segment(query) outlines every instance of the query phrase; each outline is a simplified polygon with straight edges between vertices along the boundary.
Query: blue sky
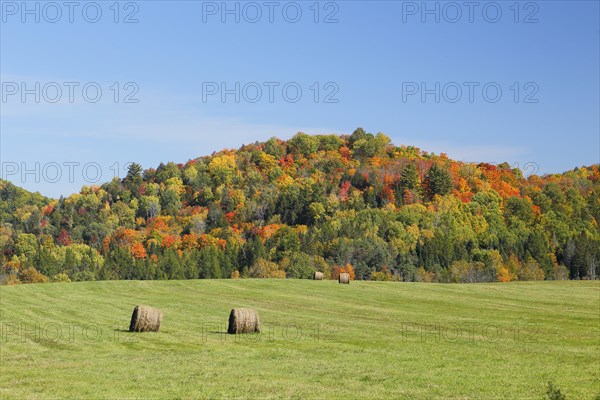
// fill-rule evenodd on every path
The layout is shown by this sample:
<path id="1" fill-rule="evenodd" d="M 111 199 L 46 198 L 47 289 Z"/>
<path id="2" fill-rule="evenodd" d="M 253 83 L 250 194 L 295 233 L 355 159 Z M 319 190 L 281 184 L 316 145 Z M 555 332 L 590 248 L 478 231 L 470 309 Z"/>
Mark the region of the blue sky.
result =
<path id="1" fill-rule="evenodd" d="M 28 13 L 19 2 L 0 2 L 1 150 L 2 176 L 20 186 L 54 197 L 79 191 L 81 185 L 105 182 L 117 173 L 123 177 L 125 165 L 133 160 L 148 168 L 169 161 L 179 162 L 273 136 L 289 138 L 299 131 L 310 133 L 350 133 L 359 125 L 371 132 L 385 132 L 397 144 L 410 144 L 463 161 L 509 162 L 540 173 L 557 172 L 600 161 L 599 93 L 599 3 L 595 1 L 493 2 L 474 2 L 471 10 L 461 2 L 428 2 L 426 11 L 422 2 L 382 1 L 297 2 L 227 2 L 226 7 L 234 13 L 224 13 L 223 2 L 168 1 L 108 2 L 77 2 L 72 11 L 60 2 L 27 2 Z M 221 85 L 231 92 L 221 98 Z M 98 86 L 103 94 L 93 103 Z"/>

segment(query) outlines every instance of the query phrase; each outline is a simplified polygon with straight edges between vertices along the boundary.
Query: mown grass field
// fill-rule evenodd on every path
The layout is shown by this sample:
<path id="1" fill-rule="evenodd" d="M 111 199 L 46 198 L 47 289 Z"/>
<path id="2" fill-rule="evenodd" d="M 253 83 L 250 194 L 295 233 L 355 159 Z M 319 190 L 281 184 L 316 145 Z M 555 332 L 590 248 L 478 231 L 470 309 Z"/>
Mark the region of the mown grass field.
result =
<path id="1" fill-rule="evenodd" d="M 259 398 L 483 399 L 542 399 L 549 380 L 571 399 L 592 399 L 600 393 L 600 282 L 531 282 L 500 284 L 418 284 L 387 282 L 355 282 L 344 286 L 331 281 L 284 280 L 204 280 L 196 281 L 123 281 L 25 285 L 0 288 L 0 304 L 2 325 L 0 399 L 76 398 L 80 399 Z M 264 330 L 260 335 L 237 337 L 224 334 L 231 307 L 253 307 L 259 311 Z M 153 305 L 165 313 L 160 333 L 127 333 L 129 319 L 135 304 Z"/>

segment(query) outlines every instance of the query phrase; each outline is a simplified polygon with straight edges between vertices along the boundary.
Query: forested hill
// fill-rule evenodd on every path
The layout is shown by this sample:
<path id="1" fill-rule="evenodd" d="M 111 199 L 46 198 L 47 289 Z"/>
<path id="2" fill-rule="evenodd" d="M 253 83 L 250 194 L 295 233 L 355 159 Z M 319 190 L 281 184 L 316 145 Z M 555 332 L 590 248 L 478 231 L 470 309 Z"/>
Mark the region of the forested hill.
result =
<path id="1" fill-rule="evenodd" d="M 49 203 L 50 199 L 46 198 L 38 193 L 32 193 L 18 187 L 7 181 L 0 180 L 0 222 L 14 224 L 18 221 L 26 225 L 30 223 L 34 226 L 39 224 L 40 221 L 35 219 L 28 221 L 30 215 L 24 216 L 31 210 L 36 209 L 38 210 Z"/>
<path id="2" fill-rule="evenodd" d="M 543 279 L 594 279 L 600 272 L 600 173 L 598 165 L 577 168 L 562 174 L 524 177 L 521 171 L 508 165 L 472 164 L 454 161 L 443 155 L 430 154 L 410 146 L 394 146 L 384 134 L 371 135 L 359 128 L 351 136 L 311 136 L 300 133 L 287 142 L 274 138 L 266 142 L 246 145 L 237 150 L 226 150 L 180 164 L 170 163 L 143 171 L 138 164 L 132 164 L 125 179 L 116 179 L 99 187 L 84 187 L 79 194 L 53 201 L 0 181 L 1 283 L 112 279 L 163 279 L 253 277 L 308 278 L 316 269 L 333 278 L 343 270 L 360 279 L 455 282 L 505 281 Z"/>

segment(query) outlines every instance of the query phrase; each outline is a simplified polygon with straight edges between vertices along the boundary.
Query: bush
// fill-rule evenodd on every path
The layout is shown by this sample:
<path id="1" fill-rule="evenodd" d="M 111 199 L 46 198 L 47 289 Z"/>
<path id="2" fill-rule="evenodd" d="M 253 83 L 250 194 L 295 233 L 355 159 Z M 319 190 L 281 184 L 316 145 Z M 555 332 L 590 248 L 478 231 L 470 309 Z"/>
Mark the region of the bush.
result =
<path id="1" fill-rule="evenodd" d="M 54 275 L 51 280 L 53 282 L 71 282 L 71 281 L 69 277 L 66 273 L 61 273 Z"/>
<path id="2" fill-rule="evenodd" d="M 316 269 L 313 262 L 313 258 L 309 255 L 305 253 L 293 253 L 283 259 L 280 264 L 285 271 L 288 278 L 309 279 L 311 278 Z"/>
<path id="3" fill-rule="evenodd" d="M 561 392 L 558 388 L 554 386 L 552 382 L 548 382 L 548 386 L 547 389 L 546 394 L 549 400 L 566 400 L 566 396 L 563 394 Z"/>
<path id="4" fill-rule="evenodd" d="M 396 275 L 394 276 L 394 280 L 409 282 L 415 281 L 416 279 L 417 268 L 412 264 L 403 264 L 398 267 Z"/>
<path id="5" fill-rule="evenodd" d="M 415 276 L 415 280 L 418 282 L 423 282 L 430 283 L 435 281 L 435 275 L 433 272 L 427 271 L 422 267 L 420 267 L 417 271 Z"/>
<path id="6" fill-rule="evenodd" d="M 496 271 L 490 268 L 487 268 L 483 262 L 478 262 L 456 261 L 451 264 L 449 271 L 449 280 L 456 283 L 466 283 L 489 282 L 496 280 Z"/>
<path id="7" fill-rule="evenodd" d="M 72 281 L 95 281 L 96 279 L 96 274 L 93 272 L 89 270 L 85 270 L 83 271 L 79 271 L 74 273 L 72 277 Z"/>
<path id="8" fill-rule="evenodd" d="M 10 274 L 4 274 L 0 276 L 0 285 L 8 285 L 8 286 L 12 285 L 16 285 L 21 283 L 21 281 L 19 280 L 17 275 L 13 273 L 8 273 Z"/>
<path id="9" fill-rule="evenodd" d="M 569 278 L 569 269 L 563 265 L 555 265 L 553 269 L 553 279 L 556 280 L 568 280 Z"/>
<path id="10" fill-rule="evenodd" d="M 506 267 L 500 267 L 497 271 L 496 278 L 498 282 L 509 282 L 512 280 L 510 272 L 508 268 Z"/>
<path id="11" fill-rule="evenodd" d="M 249 276 L 252 278 L 285 278 L 285 271 L 279 269 L 279 267 L 276 263 L 265 260 L 266 259 L 259 258 L 249 270 Z"/>
<path id="12" fill-rule="evenodd" d="M 44 275 L 39 272 L 33 267 L 28 267 L 21 271 L 19 275 L 19 280 L 23 283 L 43 283 L 48 282 L 48 278 Z"/>
<path id="13" fill-rule="evenodd" d="M 371 274 L 371 280 L 376 281 L 392 281 L 392 274 L 386 269 L 382 270 L 384 271 L 373 271 Z"/>
<path id="14" fill-rule="evenodd" d="M 538 262 L 534 259 L 530 258 L 521 268 L 518 272 L 518 279 L 523 281 L 534 280 L 538 281 L 543 280 L 545 275 Z"/>

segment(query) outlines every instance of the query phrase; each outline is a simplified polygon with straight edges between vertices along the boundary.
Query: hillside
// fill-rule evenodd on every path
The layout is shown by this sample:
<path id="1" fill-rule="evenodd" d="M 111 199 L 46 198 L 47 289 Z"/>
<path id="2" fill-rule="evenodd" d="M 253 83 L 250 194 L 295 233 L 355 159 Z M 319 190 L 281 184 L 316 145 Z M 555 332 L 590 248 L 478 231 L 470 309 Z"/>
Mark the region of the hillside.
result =
<path id="1" fill-rule="evenodd" d="M 40 223 L 41 215 L 31 215 L 40 212 L 38 211 L 51 201 L 38 193 L 33 193 L 18 187 L 11 183 L 0 179 L 0 222 L 4 224 L 9 224 L 18 226 L 22 223 L 26 231 L 27 229 L 34 228 Z"/>
<path id="2" fill-rule="evenodd" d="M 600 171 L 598 165 L 577 168 L 562 174 L 523 177 L 523 172 L 504 163 L 499 165 L 462 163 L 409 146 L 396 146 L 383 134 L 372 135 L 359 128 L 351 136 L 311 136 L 300 133 L 288 141 L 272 138 L 266 142 L 246 145 L 236 150 L 225 150 L 181 164 L 169 163 L 144 171 L 134 163 L 123 180 L 116 179 L 98 187 L 83 187 L 80 193 L 56 201 L 28 194 L 3 182 L 2 189 L 0 240 L 3 283 L 121 279 L 177 279 L 251 277 L 308 278 L 315 269 L 334 279 L 340 271 L 349 271 L 358 279 L 448 282 L 479 282 L 553 279 L 595 279 L 600 273 Z"/>
<path id="3" fill-rule="evenodd" d="M 406 284 L 379 282 L 355 282 L 344 286 L 332 281 L 252 279 L 153 282 L 89 282 L 69 284 L 24 285 L 1 288 L 3 341 L 1 349 L 3 376 L 0 397 L 8 399 L 69 398 L 121 399 L 126 398 L 234 398 L 493 399 L 543 399 L 549 380 L 570 399 L 593 399 L 600 393 L 598 360 L 600 282 L 524 282 L 472 285 Z M 259 311 L 263 329 L 261 335 L 237 336 L 224 334 L 231 307 L 252 307 Z M 125 331 L 135 304 L 150 304 L 165 312 L 160 333 L 131 334 Z"/>

